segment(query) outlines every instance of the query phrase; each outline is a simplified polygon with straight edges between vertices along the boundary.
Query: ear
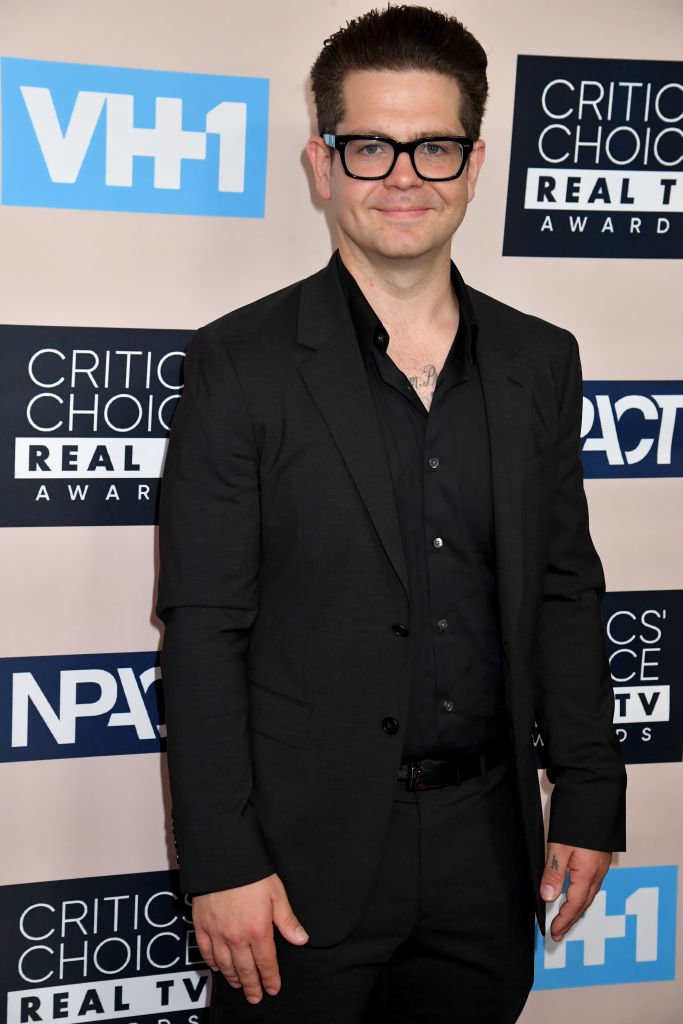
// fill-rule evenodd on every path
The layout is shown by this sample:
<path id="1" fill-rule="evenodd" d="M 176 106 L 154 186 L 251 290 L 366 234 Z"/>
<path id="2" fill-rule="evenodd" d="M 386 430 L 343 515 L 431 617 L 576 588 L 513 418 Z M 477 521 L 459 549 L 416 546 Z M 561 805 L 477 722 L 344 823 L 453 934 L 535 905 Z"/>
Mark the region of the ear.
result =
<path id="1" fill-rule="evenodd" d="M 479 174 L 485 158 L 485 143 L 481 138 L 475 141 L 473 149 L 468 159 L 467 168 L 468 198 L 468 203 L 474 198 Z"/>
<path id="2" fill-rule="evenodd" d="M 310 137 L 306 147 L 306 151 L 314 176 L 317 194 L 323 199 L 328 201 L 331 197 L 331 188 L 330 181 L 332 152 L 319 135 Z"/>

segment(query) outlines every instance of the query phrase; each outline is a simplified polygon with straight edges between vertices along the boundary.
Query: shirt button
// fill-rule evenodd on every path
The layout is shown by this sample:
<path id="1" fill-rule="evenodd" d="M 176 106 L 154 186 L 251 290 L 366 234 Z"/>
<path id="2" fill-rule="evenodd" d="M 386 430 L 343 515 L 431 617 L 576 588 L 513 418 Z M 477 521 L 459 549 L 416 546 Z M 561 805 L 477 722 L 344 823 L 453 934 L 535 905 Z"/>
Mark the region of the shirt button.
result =
<path id="1" fill-rule="evenodd" d="M 439 467 L 440 461 L 438 457 L 430 457 L 428 460 L 428 465 L 434 470 Z"/>
<path id="2" fill-rule="evenodd" d="M 432 544 L 433 548 L 438 549 L 442 548 L 444 543 L 442 538 L 437 537 L 432 540 Z"/>
<path id="3" fill-rule="evenodd" d="M 437 629 L 441 632 L 445 632 L 448 628 L 448 621 L 445 619 L 441 619 L 437 621 Z"/>
<path id="4" fill-rule="evenodd" d="M 409 636 L 410 632 L 410 628 L 400 623 L 395 623 L 391 625 L 391 630 L 394 635 L 401 637 L 405 637 Z"/>
<path id="5" fill-rule="evenodd" d="M 455 707 L 454 702 L 449 699 L 444 699 L 441 706 L 444 712 L 449 713 L 453 712 Z"/>
<path id="6" fill-rule="evenodd" d="M 391 717 L 385 717 L 382 721 L 382 729 L 389 735 L 395 735 L 399 730 L 399 723 L 395 718 Z"/>

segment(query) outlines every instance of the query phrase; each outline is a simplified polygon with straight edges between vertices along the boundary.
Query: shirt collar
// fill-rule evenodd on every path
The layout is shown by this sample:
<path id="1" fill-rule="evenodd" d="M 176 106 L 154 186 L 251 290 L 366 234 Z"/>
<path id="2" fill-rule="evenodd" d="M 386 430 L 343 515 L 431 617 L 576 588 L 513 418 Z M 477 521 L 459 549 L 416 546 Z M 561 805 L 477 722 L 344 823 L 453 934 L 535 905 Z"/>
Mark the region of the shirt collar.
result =
<path id="1" fill-rule="evenodd" d="M 377 316 L 352 275 L 344 264 L 337 249 L 332 259 L 337 268 L 342 289 L 345 297 L 362 354 L 365 359 L 373 345 L 383 353 L 387 350 L 390 335 Z M 463 353 L 465 362 L 473 364 L 476 357 L 475 341 L 478 327 L 475 314 L 467 288 L 455 264 L 451 260 L 451 283 L 460 307 L 460 322 L 457 336 L 463 339 Z"/>

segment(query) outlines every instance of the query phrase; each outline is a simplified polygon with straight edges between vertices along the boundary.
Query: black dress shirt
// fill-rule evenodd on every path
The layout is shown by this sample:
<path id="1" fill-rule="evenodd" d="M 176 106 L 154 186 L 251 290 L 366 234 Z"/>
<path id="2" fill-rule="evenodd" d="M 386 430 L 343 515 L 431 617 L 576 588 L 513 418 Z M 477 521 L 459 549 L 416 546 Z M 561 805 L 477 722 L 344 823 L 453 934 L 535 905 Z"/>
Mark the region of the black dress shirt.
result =
<path id="1" fill-rule="evenodd" d="M 407 377 L 387 354 L 389 335 L 337 254 L 340 278 L 366 366 L 371 393 L 385 445 L 395 495 L 410 588 L 413 665 L 410 709 L 403 754 L 405 760 L 478 752 L 505 734 L 500 631 L 497 601 L 489 440 L 485 406 L 476 360 L 476 323 L 464 283 L 453 263 L 450 277 L 461 310 L 458 330 L 435 387 L 429 412 Z"/>

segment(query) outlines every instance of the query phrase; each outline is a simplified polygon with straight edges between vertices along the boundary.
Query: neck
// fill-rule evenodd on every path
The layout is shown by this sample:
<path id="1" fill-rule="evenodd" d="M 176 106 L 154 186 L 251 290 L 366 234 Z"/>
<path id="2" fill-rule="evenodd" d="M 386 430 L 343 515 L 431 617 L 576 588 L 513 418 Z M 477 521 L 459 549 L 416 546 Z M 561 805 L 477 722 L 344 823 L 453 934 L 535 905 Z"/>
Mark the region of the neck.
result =
<path id="1" fill-rule="evenodd" d="M 341 236 L 339 242 L 340 255 L 344 264 L 356 281 L 369 303 L 392 337 L 417 330 L 427 325 L 450 320 L 458 317 L 458 304 L 451 285 L 450 258 L 450 246 L 444 248 L 435 255 L 430 252 L 429 257 L 389 258 L 373 253 L 362 252 Z"/>

